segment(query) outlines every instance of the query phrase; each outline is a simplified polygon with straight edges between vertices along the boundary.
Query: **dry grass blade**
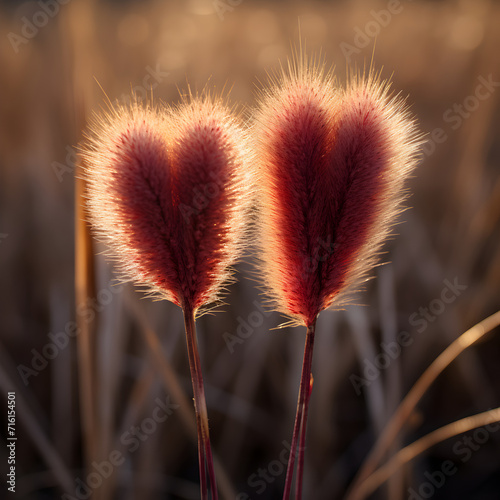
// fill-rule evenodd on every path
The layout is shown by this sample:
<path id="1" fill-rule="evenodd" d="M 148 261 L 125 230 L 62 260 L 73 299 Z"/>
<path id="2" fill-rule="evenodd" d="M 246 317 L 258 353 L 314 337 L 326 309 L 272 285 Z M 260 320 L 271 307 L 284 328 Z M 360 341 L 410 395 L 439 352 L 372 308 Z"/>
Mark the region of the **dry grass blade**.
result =
<path id="1" fill-rule="evenodd" d="M 393 266 L 384 266 L 379 269 L 378 278 L 379 294 L 380 324 L 383 341 L 387 344 L 397 342 L 397 307 L 395 294 L 394 271 Z M 389 367 L 386 373 L 385 395 L 386 399 L 384 423 L 388 420 L 397 407 L 402 397 L 402 381 L 401 358 L 397 357 Z M 388 500 L 398 500 L 402 497 L 404 489 L 404 477 L 400 474 L 395 474 L 389 480 L 387 486 L 387 494 Z M 391 446 L 389 453 L 393 455 L 401 449 L 402 444 L 399 439 L 396 439 Z"/>
<path id="2" fill-rule="evenodd" d="M 416 457 L 431 447 L 445 440 L 473 429 L 494 423 L 500 421 L 500 407 L 479 414 L 461 419 L 440 428 L 424 436 L 401 450 L 383 466 L 378 469 L 365 480 L 358 489 L 354 498 L 361 500 L 365 498 L 388 479 L 395 472 L 403 465 Z"/>
<path id="3" fill-rule="evenodd" d="M 345 315 L 353 336 L 354 343 L 358 354 L 358 361 L 361 367 L 364 359 L 375 359 L 377 353 L 374 341 L 371 335 L 368 314 L 366 310 L 362 308 L 347 308 Z M 385 418 L 386 399 L 383 384 L 381 378 L 377 378 L 373 382 L 367 389 L 366 395 L 368 408 L 371 420 L 376 434 L 381 433 L 384 426 Z"/>
<path id="4" fill-rule="evenodd" d="M 500 310 L 488 317 L 465 332 L 443 351 L 425 371 L 413 386 L 388 423 L 364 463 L 348 495 L 346 500 L 357 500 L 361 498 L 359 491 L 360 486 L 372 473 L 378 465 L 400 431 L 417 404 L 430 386 L 443 370 L 466 349 L 500 324 Z"/>
<path id="5" fill-rule="evenodd" d="M 82 443 L 87 471 L 93 461 L 101 458 L 103 452 L 98 419 L 96 372 L 95 345 L 96 328 L 95 321 L 84 314 L 88 309 L 89 300 L 96 296 L 96 286 L 94 268 L 94 254 L 90 229 L 86 221 L 84 194 L 87 185 L 80 179 L 82 166 L 76 161 L 75 170 L 74 216 L 75 244 L 75 316 L 79 333 L 77 337 L 78 370 L 81 422 L 82 420 Z M 60 25 L 61 36 L 68 41 L 68 65 L 70 69 L 71 93 L 75 138 L 79 139 L 79 132 L 86 122 L 87 108 L 92 101 L 92 93 L 89 83 L 91 81 L 87 54 L 89 50 L 92 30 L 91 22 L 96 0 L 92 0 L 84 4 L 73 4 L 60 13 L 64 20 Z M 106 485 L 94 492 L 95 499 L 106 498 Z M 70 59 L 70 54 L 76 55 L 75 59 Z"/>
<path id="6" fill-rule="evenodd" d="M 89 228 L 85 220 L 83 195 L 85 187 L 84 181 L 77 177 L 75 181 L 75 289 L 76 319 L 79 333 L 77 337 L 80 398 L 80 406 L 87 466 L 97 457 L 98 449 L 98 439 L 96 425 L 95 387 L 94 378 L 95 368 L 93 355 L 95 342 L 94 337 L 94 323 L 78 312 L 85 311 L 87 302 L 90 297 L 94 296 L 95 286 L 92 243 Z"/>

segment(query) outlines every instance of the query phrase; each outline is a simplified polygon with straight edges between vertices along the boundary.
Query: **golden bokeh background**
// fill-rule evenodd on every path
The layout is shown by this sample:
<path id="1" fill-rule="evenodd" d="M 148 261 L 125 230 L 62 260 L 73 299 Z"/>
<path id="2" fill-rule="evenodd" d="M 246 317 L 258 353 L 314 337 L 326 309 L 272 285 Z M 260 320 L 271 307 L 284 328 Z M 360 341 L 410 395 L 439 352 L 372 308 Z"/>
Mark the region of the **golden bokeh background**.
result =
<path id="1" fill-rule="evenodd" d="M 182 411 L 176 409 L 133 447 L 127 439 L 135 426 L 147 425 L 160 401 L 172 395 L 172 383 L 178 383 L 190 404 L 191 393 L 181 311 L 171 304 L 146 300 L 131 287 L 117 288 L 98 244 L 82 249 L 75 245 L 75 187 L 76 149 L 91 113 L 107 107 L 107 99 L 126 104 L 134 93 L 138 99 L 175 103 L 187 90 L 221 92 L 248 117 L 259 90 L 289 57 L 301 39 L 308 53 L 321 56 L 343 85 L 348 69 L 374 66 L 405 97 L 428 140 L 410 186 L 411 196 L 396 235 L 386 246 L 385 266 L 379 267 L 356 305 L 344 311 L 323 313 L 319 321 L 313 371 L 315 378 L 309 420 L 304 489 L 307 500 L 340 499 L 401 398 L 430 363 L 465 330 L 499 309 L 500 255 L 500 59 L 500 3 L 491 0 L 285 1 L 224 0 L 146 1 L 45 0 L 0 3 L 0 382 L 2 393 L 17 392 L 17 498 L 33 500 L 62 498 L 65 486 L 75 498 L 88 493 L 80 484 L 94 481 L 91 499 L 199 499 L 196 447 Z M 198 327 L 213 446 L 228 479 L 222 499 L 280 499 L 286 474 L 281 458 L 292 433 L 304 337 L 303 328 L 273 330 L 282 321 L 278 315 L 261 312 L 262 299 L 251 276 L 252 250 L 238 268 L 238 283 L 230 286 L 223 311 L 200 318 Z M 448 439 L 407 464 L 370 498 L 393 500 L 416 498 L 495 500 L 500 490 L 500 434 L 491 429 Z M 412 415 L 391 452 L 456 419 L 500 406 L 500 341 L 494 334 L 459 357 L 435 382 Z M 86 359 L 93 375 L 94 433 L 85 431 L 80 338 L 68 334 L 77 316 L 93 338 Z M 117 451 L 124 460 L 109 476 L 87 477 L 95 468 L 86 458 L 90 450 L 98 464 Z M 7 472 L 6 398 L 2 397 L 0 467 L 3 481 Z M 413 341 L 390 359 L 378 355 L 404 331 Z M 450 459 L 457 469 L 440 483 L 428 479 Z M 162 344 L 153 348 L 146 332 L 157 332 Z M 449 304 L 441 299 L 445 287 L 455 295 Z M 168 364 L 157 361 L 160 350 Z M 90 303 L 79 300 L 89 291 Z M 3 483 L 0 497 L 9 496 Z"/>

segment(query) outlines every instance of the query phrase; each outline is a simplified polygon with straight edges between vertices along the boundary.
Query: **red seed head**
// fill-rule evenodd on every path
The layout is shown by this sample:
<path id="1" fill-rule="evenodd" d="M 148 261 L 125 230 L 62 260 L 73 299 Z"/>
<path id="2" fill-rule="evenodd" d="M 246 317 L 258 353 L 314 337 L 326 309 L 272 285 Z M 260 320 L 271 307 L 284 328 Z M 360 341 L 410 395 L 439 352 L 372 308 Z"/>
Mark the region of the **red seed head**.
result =
<path id="1" fill-rule="evenodd" d="M 259 175 L 263 178 L 261 193 L 261 259 L 265 286 L 277 309 L 301 323 L 311 324 L 323 309 L 344 304 L 350 292 L 364 279 L 375 263 L 380 248 L 400 207 L 403 183 L 415 164 L 418 143 L 415 126 L 405 110 L 402 100 L 388 96 L 388 85 L 379 82 L 373 74 L 366 78 L 352 78 L 346 90 L 335 89 L 332 74 L 325 74 L 316 66 L 310 68 L 304 63 L 293 67 L 289 75 L 283 75 L 263 97 L 256 118 L 256 130 Z"/>
<path id="2" fill-rule="evenodd" d="M 135 105 L 128 109 L 121 107 L 94 120 L 91 137 L 83 149 L 88 187 L 88 210 L 91 222 L 98 235 L 104 239 L 124 276 L 182 307 L 198 308 L 216 300 L 222 286 L 230 276 L 230 267 L 237 259 L 241 245 L 250 194 L 247 167 L 246 137 L 238 122 L 221 102 L 206 98 L 197 98 L 174 109 L 154 109 Z"/>

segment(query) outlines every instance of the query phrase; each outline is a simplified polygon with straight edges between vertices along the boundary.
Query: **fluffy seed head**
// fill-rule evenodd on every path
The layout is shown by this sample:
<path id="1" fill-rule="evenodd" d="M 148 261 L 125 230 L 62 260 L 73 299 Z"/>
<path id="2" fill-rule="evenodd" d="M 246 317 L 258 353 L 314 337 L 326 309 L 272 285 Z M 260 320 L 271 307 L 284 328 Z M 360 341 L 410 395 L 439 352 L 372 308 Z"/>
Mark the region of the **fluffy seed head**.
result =
<path id="1" fill-rule="evenodd" d="M 413 120 L 409 117 L 402 100 L 389 95 L 389 84 L 380 82 L 372 72 L 368 77 L 351 77 L 346 89 L 335 88 L 333 74 L 324 74 L 321 68 L 301 60 L 272 83 L 271 89 L 262 95 L 254 132 L 261 188 L 259 193 L 261 218 L 261 267 L 264 286 L 277 309 L 292 318 L 292 323 L 310 324 L 323 309 L 344 304 L 375 264 L 381 245 L 388 234 L 404 198 L 403 183 L 415 165 L 419 140 Z"/>
<path id="2" fill-rule="evenodd" d="M 238 121 L 224 104 L 209 97 L 190 99 L 176 108 L 153 108 L 134 104 L 129 108 L 119 107 L 94 119 L 89 137 L 82 151 L 88 188 L 88 212 L 91 223 L 96 232 L 107 244 L 124 278 L 146 286 L 147 290 L 182 307 L 189 307 L 195 310 L 216 300 L 223 284 L 230 278 L 230 266 L 235 262 L 241 249 L 250 195 L 245 134 Z"/>

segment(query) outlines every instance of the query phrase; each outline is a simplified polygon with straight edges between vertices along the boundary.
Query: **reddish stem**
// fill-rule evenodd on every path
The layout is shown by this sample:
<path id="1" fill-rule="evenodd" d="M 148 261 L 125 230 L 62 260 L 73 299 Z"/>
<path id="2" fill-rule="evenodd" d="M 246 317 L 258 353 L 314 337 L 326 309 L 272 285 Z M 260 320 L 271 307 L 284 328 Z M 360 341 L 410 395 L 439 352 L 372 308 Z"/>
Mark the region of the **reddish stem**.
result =
<path id="1" fill-rule="evenodd" d="M 216 482 L 215 472 L 213 463 L 213 459 L 210 442 L 208 435 L 205 443 L 207 466 L 208 472 L 208 476 L 210 480 L 211 496 L 212 500 L 217 500 L 218 496 Z M 208 432 L 208 426 L 207 429 Z"/>
<path id="2" fill-rule="evenodd" d="M 209 436 L 208 418 L 201 367 L 197 343 L 195 323 L 195 312 L 188 305 L 183 308 L 188 353 L 191 376 L 193 388 L 194 402 L 198 434 L 198 451 L 201 497 L 202 500 L 208 500 L 208 495 L 206 469 L 208 469 L 212 500 L 218 499 L 214 468 Z"/>
<path id="3" fill-rule="evenodd" d="M 303 472 L 304 467 L 305 451 L 306 429 L 310 396 L 312 391 L 313 381 L 313 377 L 311 373 L 312 359 L 312 343 L 311 345 L 311 359 L 309 360 L 310 366 L 309 365 L 310 380 L 305 397 L 304 407 L 300 427 L 300 436 L 298 452 L 296 483 L 296 500 L 301 500 L 302 496 Z"/>
<path id="4" fill-rule="evenodd" d="M 283 500 L 289 500 L 290 496 L 297 449 L 297 444 L 300 436 L 299 456 L 298 461 L 296 487 L 296 499 L 300 500 L 302 493 L 302 481 L 305 443 L 306 426 L 309 401 L 312 387 L 311 370 L 316 320 L 307 327 L 301 378 L 297 408 L 292 440 L 291 451 L 287 469 L 287 473 L 284 492 L 283 496 Z"/>

